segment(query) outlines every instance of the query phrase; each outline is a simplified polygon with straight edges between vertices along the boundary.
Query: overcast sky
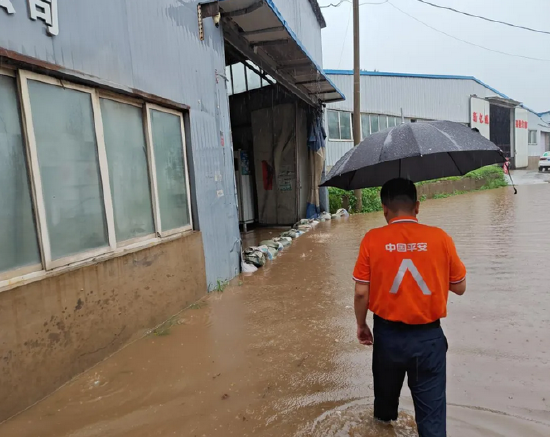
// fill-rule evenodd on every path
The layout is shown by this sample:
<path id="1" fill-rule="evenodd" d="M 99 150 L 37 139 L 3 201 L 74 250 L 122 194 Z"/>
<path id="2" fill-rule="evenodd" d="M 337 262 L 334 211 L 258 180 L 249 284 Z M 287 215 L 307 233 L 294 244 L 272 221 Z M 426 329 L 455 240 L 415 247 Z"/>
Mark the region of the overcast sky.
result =
<path id="1" fill-rule="evenodd" d="M 389 4 L 360 6 L 361 40 L 361 69 L 394 72 L 461 75 L 474 76 L 512 98 L 539 112 L 550 110 L 550 35 L 526 31 L 463 16 L 449 11 L 437 9 L 414 0 L 389 0 Z M 456 8 L 467 12 L 542 30 L 550 31 L 550 0 L 429 0 L 433 3 Z M 353 69 L 353 24 L 351 3 L 344 2 L 340 7 L 322 8 L 328 27 L 323 30 L 324 69 Z M 523 56 L 548 59 L 544 61 L 532 60 L 495 53 L 460 42 L 433 30 L 396 10 L 391 4 L 435 28 L 467 41 L 495 50 Z M 318 0 L 321 7 L 340 0 Z M 382 2 L 385 0 L 360 0 L 360 2 Z"/>

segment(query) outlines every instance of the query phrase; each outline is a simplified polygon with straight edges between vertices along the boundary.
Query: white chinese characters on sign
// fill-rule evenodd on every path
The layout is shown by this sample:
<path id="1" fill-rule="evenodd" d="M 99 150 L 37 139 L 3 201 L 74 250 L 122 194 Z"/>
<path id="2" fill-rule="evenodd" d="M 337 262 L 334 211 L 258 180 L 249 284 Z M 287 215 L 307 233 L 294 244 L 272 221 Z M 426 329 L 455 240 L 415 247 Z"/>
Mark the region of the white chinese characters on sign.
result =
<path id="1" fill-rule="evenodd" d="M 428 252 L 428 243 L 407 243 L 409 244 L 401 243 L 394 244 L 390 243 L 385 246 L 386 251 L 393 252 L 395 251 L 404 253 L 407 252 Z"/>
<path id="2" fill-rule="evenodd" d="M 35 20 L 39 19 L 45 22 L 47 26 L 47 30 L 48 34 L 54 36 L 59 34 L 58 12 L 57 5 L 57 0 L 29 0 L 29 12 L 31 20 Z"/>
<path id="3" fill-rule="evenodd" d="M 28 0 L 29 14 L 29 18 L 34 21 L 39 20 L 44 21 L 47 27 L 47 33 L 51 36 L 55 36 L 59 34 L 58 9 L 57 0 Z M 0 0 L 0 8 L 4 9 L 9 15 L 15 14 L 16 11 L 11 0 Z"/>
<path id="4" fill-rule="evenodd" d="M 13 5 L 10 0 L 0 0 L 0 8 L 4 8 L 8 14 L 14 14 L 15 12 Z"/>

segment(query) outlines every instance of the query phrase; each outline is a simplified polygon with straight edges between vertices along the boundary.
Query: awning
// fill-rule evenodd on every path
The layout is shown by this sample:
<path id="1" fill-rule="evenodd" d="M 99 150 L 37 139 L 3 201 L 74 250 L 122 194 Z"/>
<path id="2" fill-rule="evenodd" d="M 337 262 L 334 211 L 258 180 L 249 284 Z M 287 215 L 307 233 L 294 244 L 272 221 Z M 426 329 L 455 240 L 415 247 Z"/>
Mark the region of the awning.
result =
<path id="1" fill-rule="evenodd" d="M 493 97 L 487 97 L 486 100 L 490 102 L 492 104 L 500 106 L 509 108 L 513 108 L 517 107 L 521 105 L 521 102 L 505 97 L 501 97 L 495 96 Z"/>
<path id="2" fill-rule="evenodd" d="M 308 52 L 283 17 L 272 0 L 221 0 L 219 4 L 223 19 L 223 26 L 225 39 L 244 55 L 267 72 L 279 82 L 287 88 L 309 103 L 331 102 L 345 100 L 344 96 L 329 78 Z"/>

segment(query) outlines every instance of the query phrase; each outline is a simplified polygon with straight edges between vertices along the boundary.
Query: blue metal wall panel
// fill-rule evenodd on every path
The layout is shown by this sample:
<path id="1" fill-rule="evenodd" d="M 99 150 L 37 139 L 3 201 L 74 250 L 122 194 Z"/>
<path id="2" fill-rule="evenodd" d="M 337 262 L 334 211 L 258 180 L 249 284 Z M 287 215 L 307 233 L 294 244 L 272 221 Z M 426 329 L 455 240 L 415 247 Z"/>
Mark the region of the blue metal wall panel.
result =
<path id="1" fill-rule="evenodd" d="M 317 64 L 322 67 L 323 63 L 322 54 L 322 50 L 321 27 L 311 5 L 310 0 L 272 0 L 275 5 L 285 20 Z"/>
<path id="2" fill-rule="evenodd" d="M 234 171 L 227 96 L 223 79 L 216 75 L 216 71 L 223 73 L 225 69 L 223 33 L 214 26 L 211 19 L 204 20 L 205 41 L 200 41 L 198 35 L 197 0 L 127 0 L 123 1 L 96 0 L 92 2 L 82 1 L 59 2 L 59 35 L 53 38 L 46 35 L 44 23 L 28 19 L 25 1 L 13 1 L 17 13 L 9 16 L 0 7 L 0 48 L 57 65 L 61 72 L 79 72 L 101 83 L 125 90 L 135 89 L 191 107 L 189 119 L 192 161 L 195 179 L 198 224 L 203 236 L 208 284 L 212 289 L 217 281 L 232 278 L 239 270 L 239 250 L 240 238 L 235 198 Z M 221 132 L 225 137 L 225 146 L 221 145 Z"/>

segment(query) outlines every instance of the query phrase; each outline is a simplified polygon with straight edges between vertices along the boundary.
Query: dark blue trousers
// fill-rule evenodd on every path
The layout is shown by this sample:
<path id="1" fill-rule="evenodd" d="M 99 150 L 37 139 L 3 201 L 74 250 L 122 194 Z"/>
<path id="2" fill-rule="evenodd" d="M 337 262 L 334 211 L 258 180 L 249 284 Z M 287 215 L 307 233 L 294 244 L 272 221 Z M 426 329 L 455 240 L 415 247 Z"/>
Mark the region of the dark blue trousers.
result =
<path id="1" fill-rule="evenodd" d="M 439 323 L 421 326 L 413 326 L 390 322 L 375 316 L 374 326 L 373 369 L 375 399 L 374 406 L 374 417 L 384 421 L 396 420 L 398 416 L 399 397 L 406 373 L 414 404 L 416 421 L 420 437 L 446 437 L 446 363 L 447 341 Z"/>

